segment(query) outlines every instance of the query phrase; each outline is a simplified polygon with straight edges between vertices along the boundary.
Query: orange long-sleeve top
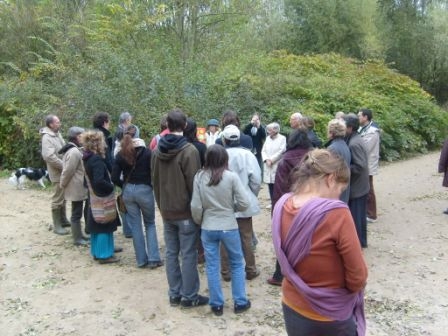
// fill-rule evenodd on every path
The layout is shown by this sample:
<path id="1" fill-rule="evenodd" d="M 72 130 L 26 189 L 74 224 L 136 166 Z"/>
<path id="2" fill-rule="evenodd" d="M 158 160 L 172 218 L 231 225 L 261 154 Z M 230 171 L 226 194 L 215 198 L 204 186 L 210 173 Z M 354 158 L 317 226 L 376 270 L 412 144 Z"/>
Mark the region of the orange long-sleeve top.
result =
<path id="1" fill-rule="evenodd" d="M 368 273 L 367 268 L 351 214 L 347 208 L 339 208 L 330 211 L 317 227 L 312 238 L 310 253 L 300 262 L 294 268 L 296 272 L 309 287 L 346 288 L 352 292 L 357 292 L 365 287 Z M 283 303 L 300 314 L 310 319 L 321 321 L 332 321 L 327 317 L 323 316 L 314 311 L 304 296 L 296 290 L 292 283 L 285 277 L 282 284 Z M 301 208 L 294 208 L 291 197 L 284 203 L 281 226 L 281 237 L 283 242 L 291 226 L 294 216 L 299 212 Z"/>

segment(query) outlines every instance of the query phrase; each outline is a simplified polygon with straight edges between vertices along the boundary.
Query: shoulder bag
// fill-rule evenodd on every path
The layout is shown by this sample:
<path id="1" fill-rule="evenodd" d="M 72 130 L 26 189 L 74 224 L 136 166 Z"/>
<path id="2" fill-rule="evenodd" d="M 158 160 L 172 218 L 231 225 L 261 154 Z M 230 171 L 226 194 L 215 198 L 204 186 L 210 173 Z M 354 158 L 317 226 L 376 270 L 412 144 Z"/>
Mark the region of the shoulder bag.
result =
<path id="1" fill-rule="evenodd" d="M 115 196 L 115 192 L 103 197 L 97 196 L 92 188 L 90 180 L 87 174 L 85 174 L 89 192 L 90 205 L 93 217 L 96 222 L 100 224 L 105 224 L 109 223 L 113 221 L 117 218 L 117 213 Z"/>

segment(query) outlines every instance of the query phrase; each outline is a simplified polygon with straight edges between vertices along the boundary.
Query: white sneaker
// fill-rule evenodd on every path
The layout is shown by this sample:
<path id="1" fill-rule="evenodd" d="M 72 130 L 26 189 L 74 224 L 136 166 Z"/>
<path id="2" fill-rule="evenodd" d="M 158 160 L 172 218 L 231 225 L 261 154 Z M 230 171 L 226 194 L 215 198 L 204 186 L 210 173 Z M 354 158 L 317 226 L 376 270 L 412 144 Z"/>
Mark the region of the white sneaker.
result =
<path id="1" fill-rule="evenodd" d="M 377 219 L 373 219 L 369 217 L 366 217 L 367 222 L 370 223 L 374 223 L 378 220 Z"/>

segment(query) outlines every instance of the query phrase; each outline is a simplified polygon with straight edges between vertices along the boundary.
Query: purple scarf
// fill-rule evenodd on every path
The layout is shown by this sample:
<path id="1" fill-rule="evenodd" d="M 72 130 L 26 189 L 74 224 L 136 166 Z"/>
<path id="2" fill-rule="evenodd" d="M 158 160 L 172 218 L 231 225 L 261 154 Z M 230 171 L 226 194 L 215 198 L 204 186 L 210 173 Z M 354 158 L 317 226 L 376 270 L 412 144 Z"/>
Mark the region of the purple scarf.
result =
<path id="1" fill-rule="evenodd" d="M 282 196 L 275 205 L 272 220 L 272 230 L 274 247 L 283 274 L 306 299 L 314 310 L 321 315 L 337 321 L 343 321 L 349 319 L 353 314 L 357 324 L 358 336 L 364 336 L 366 331 L 366 326 L 364 312 L 364 295 L 363 290 L 357 293 L 353 293 L 345 288 L 339 288 L 309 287 L 299 276 L 295 271 L 293 267 L 309 254 L 313 235 L 317 227 L 328 212 L 334 209 L 341 208 L 347 208 L 346 204 L 338 200 L 332 200 L 320 198 L 316 198 L 312 199 L 305 204 L 294 218 L 292 226 L 288 233 L 284 243 L 281 242 L 281 223 L 283 207 L 286 201 L 293 195 L 289 193 Z"/>

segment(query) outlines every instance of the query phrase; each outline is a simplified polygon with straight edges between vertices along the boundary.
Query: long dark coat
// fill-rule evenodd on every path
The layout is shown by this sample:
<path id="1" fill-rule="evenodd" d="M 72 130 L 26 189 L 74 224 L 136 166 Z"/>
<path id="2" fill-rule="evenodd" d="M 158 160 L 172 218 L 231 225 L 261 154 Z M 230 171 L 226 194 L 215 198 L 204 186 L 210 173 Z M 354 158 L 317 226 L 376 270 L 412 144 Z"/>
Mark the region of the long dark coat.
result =
<path id="1" fill-rule="evenodd" d="M 85 172 L 91 182 L 92 188 L 96 195 L 103 197 L 108 195 L 114 191 L 114 185 L 111 180 L 105 160 L 100 156 L 87 151 L 83 157 Z M 97 223 L 94 219 L 91 210 L 89 206 L 88 221 L 89 229 L 91 233 L 110 233 L 117 230 L 117 226 L 121 226 L 119 216 L 113 221 L 109 223 Z"/>
<path id="2" fill-rule="evenodd" d="M 447 138 L 444 143 L 441 153 L 439 161 L 438 169 L 439 173 L 444 173 L 444 176 L 442 184 L 444 187 L 448 187 L 448 138 Z"/>

